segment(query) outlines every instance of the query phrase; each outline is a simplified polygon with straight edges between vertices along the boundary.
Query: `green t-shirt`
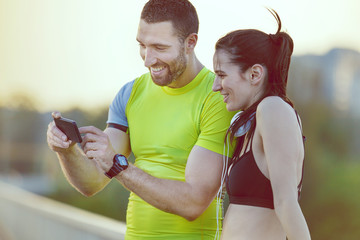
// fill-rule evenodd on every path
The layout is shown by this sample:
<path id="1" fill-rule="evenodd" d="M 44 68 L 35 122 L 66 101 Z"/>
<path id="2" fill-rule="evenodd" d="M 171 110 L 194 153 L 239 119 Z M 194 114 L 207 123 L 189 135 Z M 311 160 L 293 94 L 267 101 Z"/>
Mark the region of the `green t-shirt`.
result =
<path id="1" fill-rule="evenodd" d="M 197 76 L 188 84 L 181 88 L 160 87 L 154 84 L 149 73 L 141 76 L 133 82 L 130 94 L 126 103 L 125 112 L 132 151 L 135 157 L 135 165 L 154 177 L 181 181 L 185 181 L 185 169 L 188 157 L 194 145 L 202 147 L 223 155 L 225 133 L 229 126 L 233 113 L 228 112 L 220 94 L 212 91 L 212 86 L 215 76 L 210 70 L 203 68 Z M 126 220 L 127 228 L 126 239 L 213 239 L 217 228 L 216 211 L 216 200 L 212 202 L 206 211 L 196 220 L 191 222 L 179 216 L 164 212 L 152 206 L 133 193 L 130 194 Z M 115 99 L 110 109 L 112 113 L 116 111 Z M 116 120 L 112 120 L 109 113 L 109 122 L 116 123 Z"/>

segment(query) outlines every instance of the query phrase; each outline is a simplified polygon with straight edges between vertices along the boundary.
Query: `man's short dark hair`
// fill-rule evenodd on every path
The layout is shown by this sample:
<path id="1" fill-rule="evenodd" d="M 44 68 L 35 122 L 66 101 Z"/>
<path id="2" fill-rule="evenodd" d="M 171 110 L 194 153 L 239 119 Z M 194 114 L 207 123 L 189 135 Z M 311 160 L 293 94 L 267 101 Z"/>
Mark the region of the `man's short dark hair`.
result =
<path id="1" fill-rule="evenodd" d="M 196 10 L 194 6 L 187 0 L 149 0 L 145 5 L 142 11 L 141 15 L 141 19 L 149 23 L 157 23 L 167 21 L 172 21 L 173 26 L 176 30 L 179 37 L 183 40 L 187 37 L 192 33 L 198 33 L 199 22 Z"/>

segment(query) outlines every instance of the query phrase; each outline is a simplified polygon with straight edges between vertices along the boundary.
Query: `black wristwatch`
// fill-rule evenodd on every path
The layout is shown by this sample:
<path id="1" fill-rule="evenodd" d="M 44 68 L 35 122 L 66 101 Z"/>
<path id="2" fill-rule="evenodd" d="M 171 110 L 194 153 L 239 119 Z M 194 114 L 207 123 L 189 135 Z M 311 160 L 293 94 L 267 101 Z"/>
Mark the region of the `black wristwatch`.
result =
<path id="1" fill-rule="evenodd" d="M 125 156 L 120 154 L 116 154 L 113 158 L 113 165 L 108 172 L 105 173 L 105 175 L 111 179 L 115 176 L 119 174 L 122 171 L 126 169 L 127 169 L 128 165 L 128 161 L 126 157 Z"/>

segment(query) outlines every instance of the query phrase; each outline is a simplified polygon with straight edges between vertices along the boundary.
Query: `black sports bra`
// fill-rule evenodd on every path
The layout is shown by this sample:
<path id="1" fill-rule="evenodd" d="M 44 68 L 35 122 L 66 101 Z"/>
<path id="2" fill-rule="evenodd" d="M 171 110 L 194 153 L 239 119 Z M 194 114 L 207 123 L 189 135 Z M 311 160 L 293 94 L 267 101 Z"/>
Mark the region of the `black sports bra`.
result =
<path id="1" fill-rule="evenodd" d="M 253 135 L 250 140 L 250 150 L 242 155 L 240 158 L 235 159 L 233 164 L 227 177 L 226 183 L 226 187 L 229 198 L 230 203 L 234 204 L 247 205 L 267 208 L 274 209 L 273 193 L 270 181 L 267 177 L 265 177 L 258 167 L 255 161 L 252 150 L 252 143 Z M 302 184 L 303 175 L 304 169 L 304 164 L 302 170 L 302 176 L 300 182 L 298 186 L 298 199 L 300 199 L 300 195 Z M 304 142 L 306 137 L 303 137 Z"/>

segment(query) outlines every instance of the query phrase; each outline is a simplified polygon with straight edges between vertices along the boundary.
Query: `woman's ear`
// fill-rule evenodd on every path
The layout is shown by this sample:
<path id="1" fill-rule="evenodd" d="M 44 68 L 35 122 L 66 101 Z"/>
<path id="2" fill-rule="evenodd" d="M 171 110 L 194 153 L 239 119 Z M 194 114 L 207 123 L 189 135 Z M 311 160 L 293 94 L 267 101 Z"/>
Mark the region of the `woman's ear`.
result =
<path id="1" fill-rule="evenodd" d="M 254 64 L 251 68 L 250 73 L 250 77 L 251 83 L 252 85 L 256 85 L 262 82 L 265 77 L 265 69 L 262 65 L 258 64 Z"/>
<path id="2" fill-rule="evenodd" d="M 190 34 L 185 40 L 185 44 L 186 52 L 187 53 L 193 52 L 196 45 L 197 44 L 198 36 L 196 33 L 194 33 Z"/>

